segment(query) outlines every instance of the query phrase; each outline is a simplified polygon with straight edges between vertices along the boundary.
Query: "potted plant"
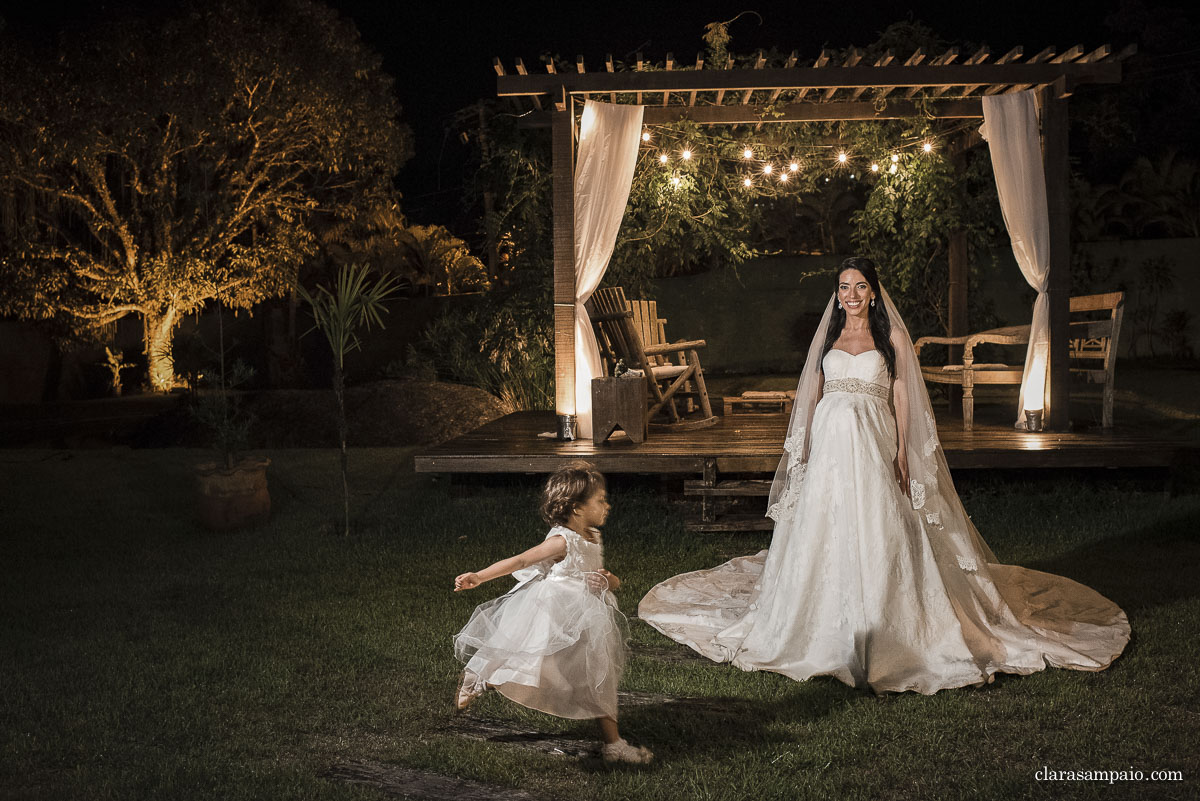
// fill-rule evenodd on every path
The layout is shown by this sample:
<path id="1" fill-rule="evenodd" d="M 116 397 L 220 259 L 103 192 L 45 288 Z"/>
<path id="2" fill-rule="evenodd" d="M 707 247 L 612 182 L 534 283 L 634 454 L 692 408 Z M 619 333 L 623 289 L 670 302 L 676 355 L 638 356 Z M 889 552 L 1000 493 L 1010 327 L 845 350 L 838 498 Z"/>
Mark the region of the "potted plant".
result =
<path id="1" fill-rule="evenodd" d="M 235 390 L 252 378 L 253 370 L 239 359 L 227 368 L 222 330 L 221 345 L 218 351 L 216 368 L 211 374 L 215 381 L 213 386 L 197 391 L 192 408 L 193 417 L 207 433 L 210 443 L 220 456 L 219 460 L 200 463 L 195 468 L 198 506 L 201 520 L 211 530 L 229 530 L 266 520 L 271 512 L 266 470 L 271 462 L 267 457 L 243 456 L 253 418 L 243 406 L 241 395 Z"/>

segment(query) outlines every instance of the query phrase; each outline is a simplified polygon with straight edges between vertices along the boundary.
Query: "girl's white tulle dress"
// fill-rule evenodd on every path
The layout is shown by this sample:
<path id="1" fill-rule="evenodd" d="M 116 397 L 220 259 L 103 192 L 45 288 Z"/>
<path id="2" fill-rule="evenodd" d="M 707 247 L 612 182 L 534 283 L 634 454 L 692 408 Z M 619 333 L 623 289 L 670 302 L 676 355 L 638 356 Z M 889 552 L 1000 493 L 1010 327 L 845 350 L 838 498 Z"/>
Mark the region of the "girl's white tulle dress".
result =
<path id="1" fill-rule="evenodd" d="M 628 656 L 628 624 L 609 591 L 589 589 L 586 575 L 603 568 L 603 551 L 598 532 L 593 543 L 567 527 L 555 526 L 545 537 L 562 536 L 566 542 L 566 555 L 556 563 L 549 559 L 512 575 L 521 582 L 507 594 L 477 606 L 465 627 L 454 638 L 456 657 L 465 663 L 465 674 L 478 685 L 486 684 L 518 704 L 564 718 L 583 719 L 617 716 L 617 687 Z"/>
<path id="2" fill-rule="evenodd" d="M 1102 595 L 1069 579 L 1015 566 L 999 564 L 964 516 L 924 505 L 924 487 L 914 480 L 914 498 L 905 497 L 895 477 L 896 422 L 889 404 L 890 378 L 882 355 L 874 350 L 855 355 L 833 349 L 823 357 L 824 391 L 812 418 L 811 452 L 806 467 L 792 468 L 783 495 L 768 513 L 777 521 L 769 550 L 706 570 L 676 576 L 652 588 L 639 605 L 639 616 L 658 630 L 715 661 L 730 662 L 746 670 L 770 670 L 801 680 L 827 674 L 855 687 L 929 694 L 943 689 L 989 682 L 996 672 L 1029 674 L 1048 665 L 1093 671 L 1105 668 L 1123 649 L 1131 633 L 1123 610 Z M 790 441 L 784 448 L 796 455 L 800 446 Z M 946 495 L 962 510 L 952 490 Z"/>

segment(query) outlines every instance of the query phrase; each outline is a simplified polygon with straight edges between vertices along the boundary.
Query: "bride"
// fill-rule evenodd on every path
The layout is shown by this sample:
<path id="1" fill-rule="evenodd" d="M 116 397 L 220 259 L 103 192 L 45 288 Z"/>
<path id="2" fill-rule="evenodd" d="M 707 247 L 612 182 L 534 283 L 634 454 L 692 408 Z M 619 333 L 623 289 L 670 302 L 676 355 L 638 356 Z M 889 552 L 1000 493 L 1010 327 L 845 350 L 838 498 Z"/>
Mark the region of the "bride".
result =
<path id="1" fill-rule="evenodd" d="M 1093 671 L 1105 669 L 1123 650 L 1131 634 L 1124 611 L 1100 594 L 1069 579 L 998 562 L 965 513 L 951 480 L 910 337 L 869 259 L 855 257 L 841 264 L 836 287 L 808 353 L 767 512 L 776 522 L 769 550 L 712 568 L 676 576 L 652 588 L 639 604 L 639 616 L 662 633 L 718 662 L 730 662 L 745 670 L 772 670 L 799 681 L 823 674 L 876 692 L 912 690 L 921 693 L 990 682 L 998 672 L 1029 674 L 1050 666 Z"/>

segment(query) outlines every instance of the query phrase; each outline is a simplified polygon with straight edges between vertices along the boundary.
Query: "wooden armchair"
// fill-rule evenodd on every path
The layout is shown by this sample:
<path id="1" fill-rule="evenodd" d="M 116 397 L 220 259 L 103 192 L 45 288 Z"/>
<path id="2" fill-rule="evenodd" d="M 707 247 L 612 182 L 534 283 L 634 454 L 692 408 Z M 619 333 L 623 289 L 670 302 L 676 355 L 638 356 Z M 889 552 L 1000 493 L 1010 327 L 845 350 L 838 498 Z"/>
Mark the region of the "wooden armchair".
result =
<path id="1" fill-rule="evenodd" d="M 697 350 L 707 344 L 702 340 L 646 345 L 622 287 L 597 289 L 588 302 L 588 311 L 595 330 L 606 372 L 610 373 L 617 360 L 623 360 L 628 367 L 642 370 L 647 377 L 648 399 L 647 418 L 652 419 L 657 415 L 666 414 L 668 428 L 701 428 L 716 424 L 719 420 L 712 412 Z M 698 419 L 684 419 L 676 403 L 689 398 L 698 403 L 702 416 Z M 661 335 L 662 329 L 657 323 L 645 329 L 648 336 Z M 677 364 L 666 357 L 675 353 Z"/>
<path id="2" fill-rule="evenodd" d="M 1090 384 L 1102 384 L 1102 426 L 1109 429 L 1113 423 L 1113 404 L 1116 351 L 1123 314 L 1124 292 L 1071 297 L 1069 330 L 1070 372 Z M 921 337 L 913 344 L 919 360 L 922 347 L 931 344 L 962 345 L 963 349 L 963 363 L 940 366 L 921 366 L 925 381 L 962 386 L 963 430 L 973 430 L 974 386 L 995 384 L 1020 385 L 1023 374 L 1023 365 L 975 363 L 973 350 L 981 343 L 1028 346 L 1030 325 L 1000 328 L 960 337 Z M 1095 316 L 1097 312 L 1108 312 L 1100 319 L 1086 319 Z"/>

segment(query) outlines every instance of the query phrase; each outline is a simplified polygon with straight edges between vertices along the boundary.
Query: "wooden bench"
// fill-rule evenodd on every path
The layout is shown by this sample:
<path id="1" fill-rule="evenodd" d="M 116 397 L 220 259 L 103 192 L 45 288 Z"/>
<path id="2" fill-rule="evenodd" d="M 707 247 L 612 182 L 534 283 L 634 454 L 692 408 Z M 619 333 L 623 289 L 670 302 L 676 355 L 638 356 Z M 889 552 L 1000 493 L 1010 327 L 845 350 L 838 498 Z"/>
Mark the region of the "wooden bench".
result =
<path id="1" fill-rule="evenodd" d="M 795 391 L 745 391 L 739 396 L 724 396 L 723 401 L 723 413 L 727 416 L 735 414 L 791 414 Z"/>
<path id="2" fill-rule="evenodd" d="M 1124 303 L 1124 292 L 1115 292 L 1095 295 L 1071 297 L 1070 304 L 1069 338 L 1070 374 L 1090 384 L 1102 384 L 1102 427 L 1112 428 L 1115 363 Z M 960 337 L 921 336 L 914 344 L 918 359 L 923 347 L 930 344 L 963 345 L 963 363 L 941 366 L 921 365 L 922 375 L 927 382 L 962 386 L 963 430 L 972 430 L 974 414 L 974 387 L 978 385 L 1021 385 L 1024 366 L 998 363 L 976 363 L 974 349 L 983 343 L 1011 346 L 1028 346 L 1030 325 L 1000 328 Z"/>

